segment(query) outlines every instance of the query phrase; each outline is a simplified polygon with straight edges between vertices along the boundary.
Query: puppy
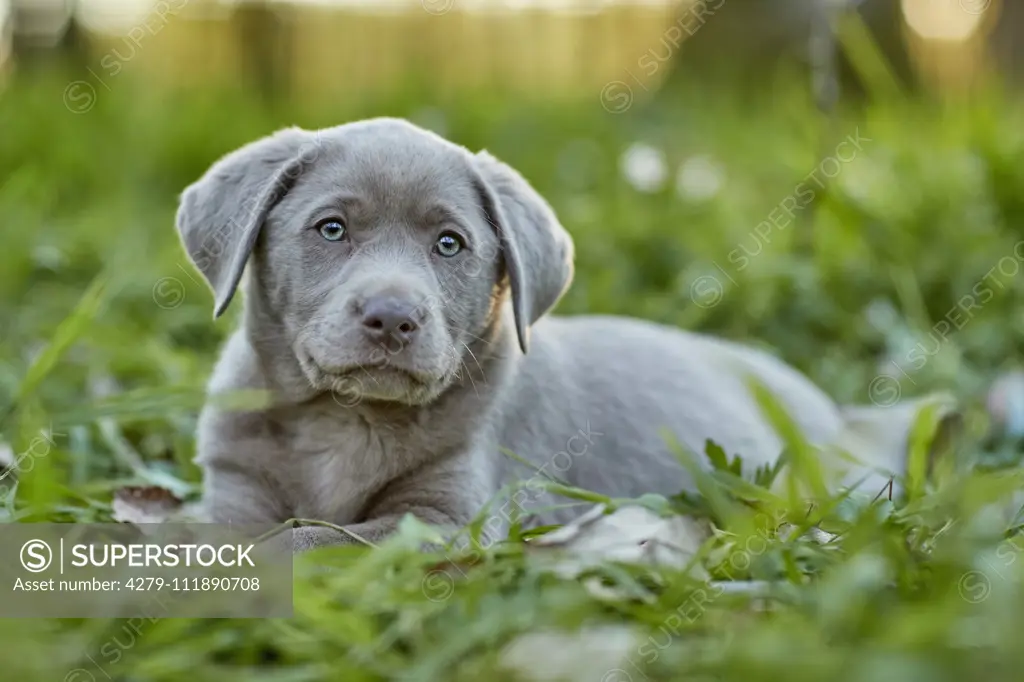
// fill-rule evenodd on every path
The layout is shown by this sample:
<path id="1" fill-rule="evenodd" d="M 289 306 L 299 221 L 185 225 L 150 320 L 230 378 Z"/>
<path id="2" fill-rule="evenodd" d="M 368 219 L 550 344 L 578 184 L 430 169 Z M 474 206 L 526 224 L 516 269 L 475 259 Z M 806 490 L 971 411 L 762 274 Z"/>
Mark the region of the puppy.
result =
<path id="1" fill-rule="evenodd" d="M 287 128 L 225 156 L 183 193 L 176 222 L 184 248 L 213 291 L 216 317 L 224 313 L 241 282 L 245 292 L 244 320 L 226 344 L 209 385 L 210 392 L 263 388 L 273 400 L 259 411 L 231 412 L 208 406 L 200 416 L 197 461 L 205 471 L 204 511 L 213 522 L 280 522 L 294 517 L 329 521 L 372 543 L 390 534 L 406 513 L 432 524 L 462 526 L 479 513 L 505 483 L 542 476 L 616 497 L 677 493 L 693 484 L 666 441 L 663 428 L 700 456 L 709 438 L 753 468 L 775 461 L 782 445 L 747 389 L 744 377 L 751 374 L 775 393 L 812 443 L 828 443 L 844 428 L 840 410 L 825 394 L 784 363 L 751 348 L 638 320 L 606 316 L 548 317 L 572 279 L 573 243 L 544 199 L 514 170 L 486 152 L 474 153 L 399 119 L 373 119 L 314 132 Z M 294 529 L 296 549 L 351 542 L 351 536 L 323 526 Z M 512 499 L 525 512 L 558 502 L 534 485 Z M 505 512 L 486 519 L 485 536 L 502 537 L 511 514 Z M 561 523 L 575 514 L 565 509 L 529 516 L 531 523 Z"/>

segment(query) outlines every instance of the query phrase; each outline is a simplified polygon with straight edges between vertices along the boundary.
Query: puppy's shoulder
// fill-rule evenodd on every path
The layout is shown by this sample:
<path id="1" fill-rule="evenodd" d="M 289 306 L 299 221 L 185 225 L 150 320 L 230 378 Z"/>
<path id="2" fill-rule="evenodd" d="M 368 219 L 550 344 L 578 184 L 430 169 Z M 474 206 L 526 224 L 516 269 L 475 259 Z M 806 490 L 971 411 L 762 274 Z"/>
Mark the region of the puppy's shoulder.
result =
<path id="1" fill-rule="evenodd" d="M 200 415 L 197 433 L 197 462 L 203 464 L 234 457 L 241 444 L 245 445 L 246 457 L 251 458 L 258 451 L 271 446 L 275 440 L 272 436 L 273 423 L 262 409 L 246 410 L 230 410 L 222 408 L 217 398 L 234 392 L 264 390 L 268 388 L 266 380 L 259 367 L 255 352 L 247 340 L 243 330 L 237 330 L 229 337 L 223 347 L 207 385 L 207 402 Z"/>
<path id="2" fill-rule="evenodd" d="M 260 370 L 256 354 L 246 337 L 244 329 L 238 329 L 232 333 L 223 346 L 208 383 L 206 392 L 211 395 L 222 392 L 234 390 L 258 390 L 267 388 L 266 378 Z"/>

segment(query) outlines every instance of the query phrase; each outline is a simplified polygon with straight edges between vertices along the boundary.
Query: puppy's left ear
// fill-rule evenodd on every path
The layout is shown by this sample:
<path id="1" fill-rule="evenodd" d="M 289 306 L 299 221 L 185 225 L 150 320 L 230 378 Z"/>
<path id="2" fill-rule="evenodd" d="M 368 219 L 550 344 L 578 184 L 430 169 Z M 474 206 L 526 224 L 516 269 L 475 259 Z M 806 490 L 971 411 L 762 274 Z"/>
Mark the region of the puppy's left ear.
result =
<path id="1" fill-rule="evenodd" d="M 320 152 L 320 139 L 318 135 L 296 128 L 286 128 L 232 152 L 215 163 L 202 177 L 187 188 L 182 194 L 176 217 L 176 223 L 181 241 L 190 259 L 206 280 L 214 294 L 215 302 L 214 316 L 218 317 L 225 311 L 237 288 L 247 261 L 268 213 L 292 186 L 304 168 L 313 162 Z"/>
<path id="2" fill-rule="evenodd" d="M 574 245 L 570 236 L 561 225 L 550 206 L 519 173 L 484 150 L 474 156 L 474 160 L 480 176 L 479 192 L 483 200 L 483 207 L 488 219 L 497 232 L 509 281 L 518 339 L 523 353 L 528 351 L 529 327 L 556 305 L 570 284 L 573 274 Z"/>

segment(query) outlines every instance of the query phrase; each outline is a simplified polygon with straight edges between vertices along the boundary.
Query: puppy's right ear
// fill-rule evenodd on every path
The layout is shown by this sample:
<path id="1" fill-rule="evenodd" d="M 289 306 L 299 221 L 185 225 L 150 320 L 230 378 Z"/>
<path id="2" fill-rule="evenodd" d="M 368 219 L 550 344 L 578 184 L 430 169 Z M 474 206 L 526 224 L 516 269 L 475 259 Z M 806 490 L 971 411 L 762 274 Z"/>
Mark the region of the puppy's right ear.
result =
<path id="1" fill-rule="evenodd" d="M 219 160 L 197 181 L 188 187 L 182 194 L 176 218 L 177 229 L 186 252 L 213 292 L 215 300 L 214 318 L 219 317 L 227 308 L 236 290 L 246 263 L 269 211 L 289 190 L 304 169 L 315 160 L 321 151 L 319 135 L 296 128 L 288 128 L 242 147 Z"/>
<path id="2" fill-rule="evenodd" d="M 573 275 L 574 246 L 571 237 L 561 224 L 550 206 L 519 173 L 484 150 L 473 157 L 480 176 L 478 189 L 488 220 L 497 232 L 510 286 L 517 334 L 522 352 L 528 352 L 529 329 L 541 316 L 554 307 L 568 287 Z"/>

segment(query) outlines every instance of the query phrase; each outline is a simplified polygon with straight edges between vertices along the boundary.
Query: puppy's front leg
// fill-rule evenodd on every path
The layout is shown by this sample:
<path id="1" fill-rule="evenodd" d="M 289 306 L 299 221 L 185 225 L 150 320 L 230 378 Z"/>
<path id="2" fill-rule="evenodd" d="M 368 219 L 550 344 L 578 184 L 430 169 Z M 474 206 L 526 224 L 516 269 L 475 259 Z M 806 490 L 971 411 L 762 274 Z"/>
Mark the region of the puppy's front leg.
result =
<path id="1" fill-rule="evenodd" d="M 396 531 L 403 516 L 408 513 L 428 524 L 446 526 L 455 525 L 462 526 L 469 522 L 471 517 L 460 522 L 445 513 L 433 508 L 421 506 L 413 506 L 400 513 L 393 513 L 373 518 L 365 522 L 344 526 L 351 534 L 345 533 L 325 526 L 305 526 L 293 529 L 293 548 L 295 552 L 301 552 L 321 547 L 356 544 L 365 541 L 374 545 L 384 540 Z"/>
<path id="2" fill-rule="evenodd" d="M 204 463 L 205 491 L 200 506 L 202 516 L 205 521 L 217 523 L 256 524 L 277 524 L 289 516 L 281 494 L 268 476 L 259 468 L 245 466 L 232 460 L 215 460 Z"/>
<path id="3" fill-rule="evenodd" d="M 293 530 L 293 550 L 299 552 L 325 546 L 357 544 L 362 540 L 375 544 L 393 534 L 404 516 L 409 513 L 426 524 L 460 528 L 469 523 L 498 490 L 485 460 L 471 457 L 446 460 L 423 467 L 391 482 L 371 501 L 363 522 L 344 526 L 352 535 L 324 526 L 304 526 Z M 488 527 L 484 530 L 495 536 L 500 531 Z"/>

